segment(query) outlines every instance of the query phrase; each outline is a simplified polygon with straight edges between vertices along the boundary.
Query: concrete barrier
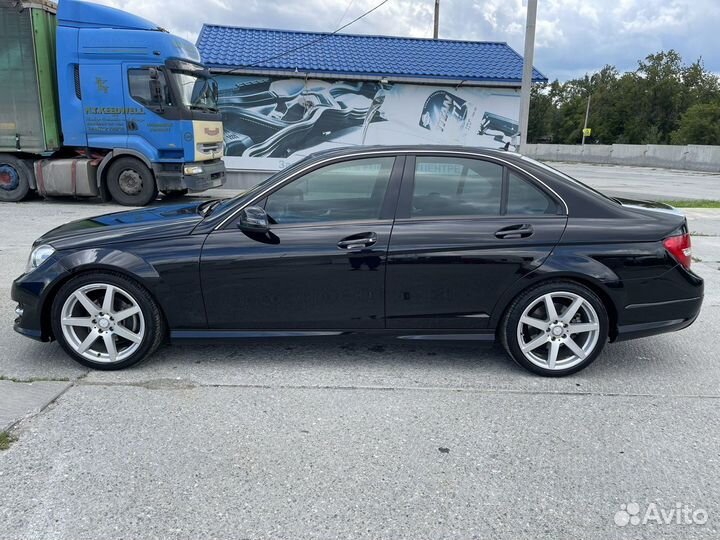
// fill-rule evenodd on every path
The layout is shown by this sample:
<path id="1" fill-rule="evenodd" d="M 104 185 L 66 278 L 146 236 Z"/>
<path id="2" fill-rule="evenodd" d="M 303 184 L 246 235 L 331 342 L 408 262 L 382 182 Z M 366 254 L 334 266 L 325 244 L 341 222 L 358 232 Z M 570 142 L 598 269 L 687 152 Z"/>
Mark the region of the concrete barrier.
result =
<path id="1" fill-rule="evenodd" d="M 652 167 L 711 172 L 720 172 L 720 146 L 689 145 L 685 146 L 669 145 L 632 145 L 626 144 L 604 145 L 589 144 L 584 146 L 573 145 L 528 144 L 520 151 L 526 155 L 540 160 L 553 161 Z M 226 187 L 232 189 L 248 189 L 272 175 L 275 171 L 248 171 L 229 168 L 227 172 Z"/>
<path id="2" fill-rule="evenodd" d="M 720 172 L 720 146 L 689 145 L 685 146 L 673 145 L 635 145 L 625 144 L 603 145 L 588 144 L 584 146 L 574 145 L 527 144 L 521 152 L 531 157 L 542 160 L 587 163 L 667 168 L 713 172 Z"/>

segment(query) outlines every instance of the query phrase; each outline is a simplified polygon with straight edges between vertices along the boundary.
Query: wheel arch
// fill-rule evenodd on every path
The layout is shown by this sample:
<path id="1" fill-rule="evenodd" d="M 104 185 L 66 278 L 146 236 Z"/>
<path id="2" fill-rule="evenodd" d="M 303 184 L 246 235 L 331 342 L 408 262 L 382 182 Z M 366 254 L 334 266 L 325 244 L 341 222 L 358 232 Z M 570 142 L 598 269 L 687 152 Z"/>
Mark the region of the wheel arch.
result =
<path id="1" fill-rule="evenodd" d="M 56 339 L 52 332 L 51 318 L 52 304 L 61 288 L 69 281 L 79 276 L 89 274 L 106 274 L 120 276 L 130 280 L 138 286 L 146 290 L 156 303 L 159 309 L 167 328 L 167 319 L 164 308 L 155 292 L 155 284 L 159 280 L 159 276 L 153 267 L 138 257 L 134 257 L 143 264 L 131 269 L 123 268 L 100 261 L 88 261 L 75 266 L 69 266 L 70 270 L 64 273 L 50 285 L 43 295 L 40 312 L 41 330 L 41 336 Z M 65 261 L 65 264 L 72 264 L 72 261 Z M 113 250 L 115 254 L 120 253 L 127 254 Z"/>
<path id="2" fill-rule="evenodd" d="M 98 188 L 103 195 L 103 199 L 107 195 L 109 200 L 109 193 L 107 193 L 107 172 L 112 162 L 121 157 L 134 157 L 140 161 L 149 168 L 154 178 L 155 174 L 151 161 L 142 153 L 136 150 L 125 148 L 115 148 L 106 154 L 98 166 L 96 180 Z"/>
<path id="3" fill-rule="evenodd" d="M 527 281 L 523 281 L 504 294 L 496 305 L 504 306 L 500 311 L 494 310 L 489 324 L 498 332 L 501 326 L 500 322 L 504 319 L 515 300 L 530 289 L 535 288 L 549 282 L 556 281 L 570 281 L 586 287 L 599 297 L 603 304 L 608 316 L 608 330 L 610 341 L 614 341 L 617 336 L 618 314 L 617 304 L 605 284 L 587 275 L 570 272 L 555 272 L 547 274 L 543 274 Z"/>

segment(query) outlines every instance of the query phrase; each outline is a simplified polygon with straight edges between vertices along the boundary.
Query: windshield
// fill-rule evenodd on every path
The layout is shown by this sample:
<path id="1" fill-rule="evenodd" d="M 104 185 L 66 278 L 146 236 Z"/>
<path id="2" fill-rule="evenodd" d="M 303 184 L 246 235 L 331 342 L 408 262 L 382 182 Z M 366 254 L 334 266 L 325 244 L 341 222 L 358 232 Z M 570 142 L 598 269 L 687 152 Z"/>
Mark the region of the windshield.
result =
<path id="1" fill-rule="evenodd" d="M 181 102 L 188 108 L 205 109 L 215 111 L 217 110 L 217 84 L 215 80 L 199 73 L 193 73 L 186 71 L 179 71 L 173 70 L 172 72 L 177 80 L 180 91 Z"/>

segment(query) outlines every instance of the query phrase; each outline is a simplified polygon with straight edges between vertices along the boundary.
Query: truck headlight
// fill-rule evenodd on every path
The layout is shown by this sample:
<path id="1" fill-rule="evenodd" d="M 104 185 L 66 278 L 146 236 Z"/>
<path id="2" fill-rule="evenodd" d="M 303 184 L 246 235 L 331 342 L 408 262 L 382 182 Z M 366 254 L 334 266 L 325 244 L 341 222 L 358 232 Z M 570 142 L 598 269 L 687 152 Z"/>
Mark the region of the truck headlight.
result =
<path id="1" fill-rule="evenodd" d="M 196 166 L 185 166 L 184 169 L 184 174 L 187 175 L 193 175 L 202 174 L 203 170 L 202 166 L 198 166 L 194 165 Z"/>
<path id="2" fill-rule="evenodd" d="M 34 248 L 31 253 L 28 262 L 26 269 L 26 273 L 38 267 L 45 262 L 48 258 L 54 254 L 55 250 L 52 246 L 48 245 L 41 245 Z"/>

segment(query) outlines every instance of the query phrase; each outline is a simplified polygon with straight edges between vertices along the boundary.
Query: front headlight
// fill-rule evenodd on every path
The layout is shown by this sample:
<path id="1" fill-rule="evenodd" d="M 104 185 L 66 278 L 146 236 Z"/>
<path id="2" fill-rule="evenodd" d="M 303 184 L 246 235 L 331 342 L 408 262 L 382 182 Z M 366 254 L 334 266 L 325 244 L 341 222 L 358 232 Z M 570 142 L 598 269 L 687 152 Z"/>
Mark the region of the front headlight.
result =
<path id="1" fill-rule="evenodd" d="M 200 166 L 185 166 L 184 169 L 184 174 L 189 175 L 193 175 L 202 174 L 203 170 L 204 169 Z"/>
<path id="2" fill-rule="evenodd" d="M 28 262 L 26 269 L 26 273 L 31 271 L 37 268 L 51 256 L 52 256 L 55 250 L 52 246 L 48 245 L 41 245 L 34 248 L 31 253 Z"/>

